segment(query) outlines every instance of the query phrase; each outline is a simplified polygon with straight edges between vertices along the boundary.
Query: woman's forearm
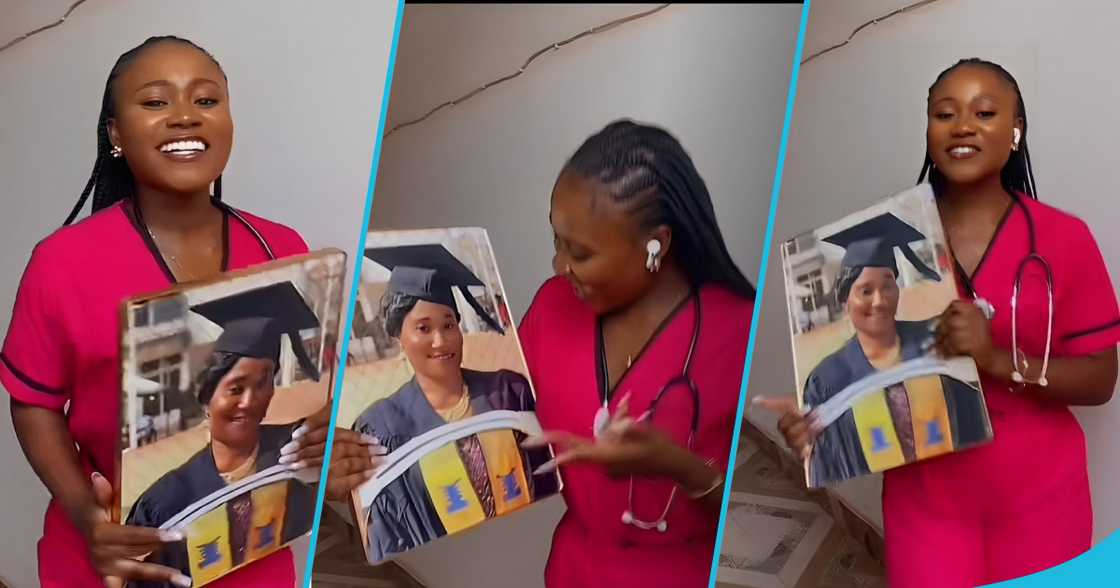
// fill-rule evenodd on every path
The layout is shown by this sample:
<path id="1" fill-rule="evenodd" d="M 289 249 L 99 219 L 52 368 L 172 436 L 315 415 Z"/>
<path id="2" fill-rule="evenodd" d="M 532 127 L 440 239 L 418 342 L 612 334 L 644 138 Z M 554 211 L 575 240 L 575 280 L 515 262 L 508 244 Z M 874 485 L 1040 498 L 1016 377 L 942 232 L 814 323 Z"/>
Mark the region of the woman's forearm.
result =
<path id="1" fill-rule="evenodd" d="M 681 488 L 677 492 L 683 491 L 690 495 L 707 492 L 699 498 L 689 498 L 702 504 L 714 513 L 718 513 L 722 508 L 723 485 L 723 474 L 693 454 L 682 448 L 679 454 L 672 458 L 673 465 L 670 477 Z M 716 482 L 720 482 L 719 487 L 715 486 Z"/>
<path id="2" fill-rule="evenodd" d="M 1029 384 L 1024 387 L 1023 393 L 1038 399 L 1070 405 L 1099 405 L 1107 403 L 1112 397 L 1117 381 L 1118 358 L 1115 348 L 1083 357 L 1069 358 L 1050 358 L 1046 374 L 1047 386 Z M 989 359 L 979 366 L 981 370 L 991 376 L 1010 381 L 1015 365 L 1010 350 L 996 348 Z M 1027 357 L 1028 368 L 1024 370 L 1021 361 L 1019 367 L 1027 381 L 1036 381 L 1042 374 L 1042 358 Z"/>
<path id="3" fill-rule="evenodd" d="M 11 403 L 11 412 L 15 433 L 32 468 L 51 494 L 75 522 L 79 524 L 89 509 L 97 506 L 90 482 L 84 473 L 71 435 L 67 427 L 64 415 L 50 410 L 25 404 L 13 399 Z"/>

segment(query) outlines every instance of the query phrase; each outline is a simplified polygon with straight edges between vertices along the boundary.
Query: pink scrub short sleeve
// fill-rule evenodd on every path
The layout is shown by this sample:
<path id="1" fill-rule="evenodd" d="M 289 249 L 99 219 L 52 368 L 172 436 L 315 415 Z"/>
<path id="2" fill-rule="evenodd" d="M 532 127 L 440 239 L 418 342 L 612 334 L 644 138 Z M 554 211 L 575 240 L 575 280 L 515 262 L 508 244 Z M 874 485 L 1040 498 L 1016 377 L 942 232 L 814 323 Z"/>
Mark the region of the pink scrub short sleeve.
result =
<path id="1" fill-rule="evenodd" d="M 0 383 L 14 399 L 35 406 L 61 411 L 69 399 L 72 381 L 73 347 L 64 320 L 63 298 L 68 289 L 59 283 L 61 269 L 44 243 L 40 243 L 34 250 L 20 282 L 9 326 L 0 355 Z"/>
<path id="2" fill-rule="evenodd" d="M 1062 341 L 1063 354 L 1069 356 L 1083 356 L 1114 348 L 1120 341 L 1120 311 L 1118 307 L 1116 291 L 1099 248 L 1089 228 L 1080 219 L 1065 237 L 1068 244 L 1062 252 L 1064 276 L 1063 283 L 1054 285 L 1056 289 L 1054 334 Z"/>

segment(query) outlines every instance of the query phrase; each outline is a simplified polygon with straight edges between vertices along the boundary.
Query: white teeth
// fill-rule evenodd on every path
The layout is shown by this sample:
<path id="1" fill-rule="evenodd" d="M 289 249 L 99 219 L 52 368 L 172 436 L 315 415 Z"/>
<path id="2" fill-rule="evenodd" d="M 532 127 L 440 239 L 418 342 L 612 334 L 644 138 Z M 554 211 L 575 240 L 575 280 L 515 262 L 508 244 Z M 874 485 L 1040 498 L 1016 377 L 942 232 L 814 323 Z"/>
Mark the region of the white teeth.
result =
<path id="1" fill-rule="evenodd" d="M 207 149 L 206 145 L 202 142 L 197 140 L 186 140 L 184 141 L 176 141 L 164 144 L 159 148 L 161 152 L 170 153 L 170 152 L 179 153 L 201 152 Z"/>
<path id="2" fill-rule="evenodd" d="M 958 147 L 955 147 L 950 150 L 950 153 L 954 155 L 963 155 L 975 153 L 978 150 L 974 147 L 968 146 L 962 146 Z"/>

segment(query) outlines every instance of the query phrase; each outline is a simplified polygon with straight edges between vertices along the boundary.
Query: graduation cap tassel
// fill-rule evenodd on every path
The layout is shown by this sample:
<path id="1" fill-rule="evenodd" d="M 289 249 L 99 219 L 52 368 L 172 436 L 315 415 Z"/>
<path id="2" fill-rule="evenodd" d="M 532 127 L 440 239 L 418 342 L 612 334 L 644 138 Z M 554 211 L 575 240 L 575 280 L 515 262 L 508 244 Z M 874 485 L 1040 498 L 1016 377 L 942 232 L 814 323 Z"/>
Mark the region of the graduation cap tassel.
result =
<path id="1" fill-rule="evenodd" d="M 920 260 L 915 252 L 907 245 L 900 245 L 899 248 L 906 259 L 924 276 L 934 281 L 941 281 L 940 275 Z"/>
<path id="2" fill-rule="evenodd" d="M 465 286 L 460 285 L 456 287 L 462 293 L 468 304 L 484 322 L 500 334 L 505 336 L 505 331 L 501 325 L 483 309 L 476 299 L 471 295 Z"/>

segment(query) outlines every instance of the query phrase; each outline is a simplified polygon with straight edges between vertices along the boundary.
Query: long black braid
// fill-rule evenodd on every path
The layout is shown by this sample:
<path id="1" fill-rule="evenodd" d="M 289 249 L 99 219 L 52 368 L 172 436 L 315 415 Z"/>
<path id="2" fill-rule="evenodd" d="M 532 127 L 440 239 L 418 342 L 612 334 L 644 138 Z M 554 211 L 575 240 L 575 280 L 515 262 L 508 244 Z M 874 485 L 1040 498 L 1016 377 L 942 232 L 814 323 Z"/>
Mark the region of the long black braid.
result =
<path id="1" fill-rule="evenodd" d="M 723 239 L 708 189 L 689 156 L 677 139 L 662 129 L 621 119 L 612 123 L 585 141 L 564 166 L 564 171 L 595 180 L 607 187 L 613 201 L 624 206 L 628 212 L 638 215 L 642 227 L 648 229 L 667 224 L 673 231 L 673 246 L 676 259 L 681 262 L 695 286 L 715 282 L 753 301 L 755 297 L 755 288 L 734 263 Z"/>
<path id="2" fill-rule="evenodd" d="M 977 58 L 962 59 L 939 74 L 929 89 L 927 105 L 935 88 L 950 73 L 963 66 L 985 67 L 994 71 L 1014 87 L 1017 97 L 1017 116 L 1023 120 L 1023 127 L 1017 151 L 1012 151 L 1009 159 L 1001 171 L 1001 184 L 1005 190 L 1012 194 L 1020 192 L 1037 199 L 1037 189 L 1033 174 L 1027 141 L 1027 118 L 1022 93 L 1015 79 L 1008 71 L 998 64 Z M 928 176 L 934 192 L 938 196 L 943 193 L 945 178 L 935 167 L 927 149 L 927 152 L 918 181 L 919 185 Z"/>
<path id="3" fill-rule="evenodd" d="M 95 213 L 114 204 L 122 199 L 131 198 L 134 194 L 134 177 L 123 157 L 115 158 L 111 156 L 112 145 L 108 134 L 108 120 L 115 116 L 115 99 L 113 91 L 115 81 L 142 52 L 159 43 L 170 42 L 186 44 L 200 51 L 210 59 L 222 70 L 216 59 L 208 52 L 189 40 L 170 35 L 147 38 L 144 42 L 121 55 L 112 68 L 105 86 L 100 113 L 97 124 L 97 153 L 92 173 L 76 204 L 63 224 L 68 225 L 77 217 L 92 192 L 93 197 L 91 213 Z M 221 200 L 221 176 L 214 181 L 214 198 Z"/>

